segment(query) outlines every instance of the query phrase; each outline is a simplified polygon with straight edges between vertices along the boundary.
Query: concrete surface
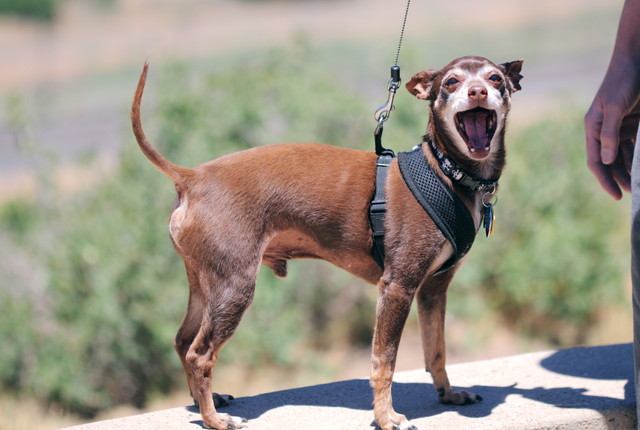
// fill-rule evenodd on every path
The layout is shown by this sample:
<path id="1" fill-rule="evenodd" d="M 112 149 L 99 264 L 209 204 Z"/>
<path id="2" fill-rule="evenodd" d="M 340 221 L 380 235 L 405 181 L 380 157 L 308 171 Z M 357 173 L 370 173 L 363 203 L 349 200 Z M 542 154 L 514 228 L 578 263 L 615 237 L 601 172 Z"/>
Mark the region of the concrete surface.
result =
<path id="1" fill-rule="evenodd" d="M 631 382 L 633 365 L 631 344 L 617 345 L 539 352 L 456 365 L 448 366 L 449 377 L 453 385 L 481 395 L 484 399 L 481 403 L 465 406 L 452 406 L 439 404 L 429 375 L 421 370 L 402 372 L 395 375 L 393 389 L 395 410 L 404 414 L 420 429 L 608 429 L 633 429 L 636 422 L 633 388 Z M 345 430 L 372 429 L 371 392 L 367 379 L 358 379 L 263 394 L 258 396 L 239 398 L 220 411 L 249 419 L 248 430 L 300 429 L 305 430 Z M 177 429 L 201 429 L 202 422 L 196 408 L 189 406 L 67 428 L 72 430 Z"/>

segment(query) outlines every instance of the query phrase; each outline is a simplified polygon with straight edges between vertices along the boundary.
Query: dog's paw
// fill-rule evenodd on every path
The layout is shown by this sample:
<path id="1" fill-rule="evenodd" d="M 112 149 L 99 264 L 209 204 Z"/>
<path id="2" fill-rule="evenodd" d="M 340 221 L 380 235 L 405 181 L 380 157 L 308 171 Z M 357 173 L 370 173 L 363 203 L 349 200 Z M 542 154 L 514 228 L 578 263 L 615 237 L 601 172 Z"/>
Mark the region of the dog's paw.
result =
<path id="1" fill-rule="evenodd" d="M 383 424 L 382 421 L 384 420 L 377 421 L 378 423 L 377 430 L 418 430 L 405 416 L 394 412 L 389 414 L 388 418 Z"/>
<path id="2" fill-rule="evenodd" d="M 408 421 L 407 421 L 401 425 L 393 424 L 393 429 L 396 430 L 418 430 L 418 428 L 416 427 Z"/>
<path id="3" fill-rule="evenodd" d="M 235 430 L 247 427 L 248 420 L 244 418 L 240 417 L 232 416 L 228 414 L 216 414 L 209 420 L 203 418 L 203 425 L 205 428 L 219 430 Z"/>
<path id="4" fill-rule="evenodd" d="M 476 403 L 483 400 L 481 396 L 462 390 L 461 391 L 451 390 L 447 392 L 442 388 L 439 393 L 440 402 L 444 404 L 463 405 L 475 404 Z"/>
<path id="5" fill-rule="evenodd" d="M 227 421 L 227 430 L 234 430 L 243 428 L 247 427 L 248 420 L 244 418 L 240 417 L 232 416 L 227 416 L 231 419 Z"/>

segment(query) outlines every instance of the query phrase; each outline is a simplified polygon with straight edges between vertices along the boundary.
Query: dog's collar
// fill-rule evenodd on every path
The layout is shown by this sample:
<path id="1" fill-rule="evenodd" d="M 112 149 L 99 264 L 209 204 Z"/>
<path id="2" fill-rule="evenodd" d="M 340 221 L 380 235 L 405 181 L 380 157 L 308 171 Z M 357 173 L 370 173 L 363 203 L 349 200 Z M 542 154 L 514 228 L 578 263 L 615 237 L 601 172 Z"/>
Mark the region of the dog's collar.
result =
<path id="1" fill-rule="evenodd" d="M 472 176 L 460 168 L 436 146 L 432 139 L 425 137 L 425 140 L 429 145 L 434 155 L 437 159 L 442 172 L 453 181 L 474 191 L 485 191 L 494 192 L 497 186 L 497 182 L 478 178 Z"/>

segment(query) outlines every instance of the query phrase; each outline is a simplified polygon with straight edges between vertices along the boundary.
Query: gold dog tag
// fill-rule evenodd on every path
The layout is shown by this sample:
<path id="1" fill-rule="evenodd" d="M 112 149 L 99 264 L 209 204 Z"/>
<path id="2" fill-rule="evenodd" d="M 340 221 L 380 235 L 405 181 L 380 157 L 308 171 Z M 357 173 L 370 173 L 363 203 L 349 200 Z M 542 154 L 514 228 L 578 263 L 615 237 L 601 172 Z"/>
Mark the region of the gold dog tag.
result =
<path id="1" fill-rule="evenodd" d="M 492 215 L 491 224 L 489 232 L 489 236 L 491 236 L 494 234 L 495 218 L 496 220 L 495 212 L 492 211 Z"/>

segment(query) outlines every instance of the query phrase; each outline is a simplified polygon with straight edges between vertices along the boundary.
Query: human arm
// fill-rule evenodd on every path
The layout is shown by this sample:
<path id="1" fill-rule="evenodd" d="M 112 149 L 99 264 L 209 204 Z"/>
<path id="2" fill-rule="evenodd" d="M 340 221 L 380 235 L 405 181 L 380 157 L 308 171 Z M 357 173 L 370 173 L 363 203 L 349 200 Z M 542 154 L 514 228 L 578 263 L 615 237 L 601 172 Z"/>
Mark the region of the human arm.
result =
<path id="1" fill-rule="evenodd" d="M 630 191 L 630 176 L 633 153 L 640 117 L 640 0 L 625 0 L 612 56 L 603 81 L 585 117 L 587 164 L 602 186 L 613 197 L 619 200 L 622 196 L 622 190 Z"/>

